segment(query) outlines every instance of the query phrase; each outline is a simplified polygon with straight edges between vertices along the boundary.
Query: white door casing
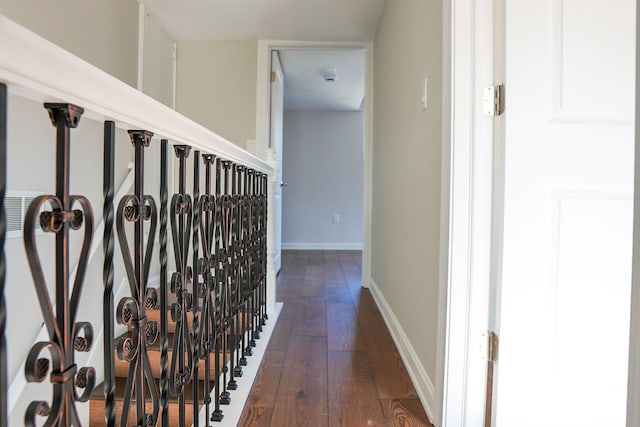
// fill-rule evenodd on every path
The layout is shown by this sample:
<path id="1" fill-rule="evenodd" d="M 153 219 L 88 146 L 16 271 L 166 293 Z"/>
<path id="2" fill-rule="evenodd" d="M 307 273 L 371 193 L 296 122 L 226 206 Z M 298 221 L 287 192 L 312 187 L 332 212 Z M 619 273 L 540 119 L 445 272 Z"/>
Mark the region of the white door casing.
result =
<path id="1" fill-rule="evenodd" d="M 546 427 L 601 426 L 621 427 L 625 426 L 631 277 L 632 215 L 634 132 L 635 4 L 633 0 L 604 1 L 600 0 L 525 0 L 506 4 L 506 88 L 503 245 L 498 314 L 500 345 L 497 378 L 494 426 L 539 426 L 542 418 Z"/>
<path id="2" fill-rule="evenodd" d="M 271 87 L 271 132 L 270 146 L 276 163 L 275 178 L 275 183 L 273 192 L 274 214 L 274 263 L 275 273 L 277 274 L 281 267 L 282 207 L 283 175 L 282 176 L 283 155 L 283 120 L 284 98 L 284 76 L 279 59 L 278 53 L 275 49 L 272 53 L 271 70 L 272 70 Z"/>
<path id="3" fill-rule="evenodd" d="M 494 240 L 492 225 L 496 211 L 493 206 L 494 124 L 497 119 L 485 115 L 482 100 L 483 88 L 495 82 L 493 65 L 494 47 L 493 27 L 494 0 L 457 0 L 452 3 L 452 113 L 451 155 L 453 163 L 450 172 L 450 217 L 447 318 L 447 327 L 442 426 L 484 427 L 487 365 L 487 331 L 489 327 L 489 299 L 493 264 L 492 247 Z"/>

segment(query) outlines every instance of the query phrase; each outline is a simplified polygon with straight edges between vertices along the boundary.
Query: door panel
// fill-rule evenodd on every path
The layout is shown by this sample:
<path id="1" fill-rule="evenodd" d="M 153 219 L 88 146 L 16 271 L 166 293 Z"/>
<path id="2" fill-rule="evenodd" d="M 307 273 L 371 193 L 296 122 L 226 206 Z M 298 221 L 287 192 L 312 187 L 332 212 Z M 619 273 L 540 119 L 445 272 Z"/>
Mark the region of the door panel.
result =
<path id="1" fill-rule="evenodd" d="M 507 105 L 505 120 L 504 232 L 499 317 L 500 349 L 496 380 L 496 413 L 494 423 L 497 427 L 556 426 L 598 426 L 623 427 L 625 418 L 631 274 L 634 108 L 635 4 L 633 0 L 604 1 L 600 0 L 526 0 L 506 3 L 506 71 Z"/>
<path id="2" fill-rule="evenodd" d="M 280 271 L 281 265 L 281 247 L 282 225 L 282 186 L 283 178 L 282 174 L 283 128 L 284 76 L 277 51 L 272 51 L 272 70 L 274 77 L 271 84 L 271 144 L 277 164 L 274 191 L 274 224 L 275 228 L 274 243 L 274 262 L 276 275 Z"/>

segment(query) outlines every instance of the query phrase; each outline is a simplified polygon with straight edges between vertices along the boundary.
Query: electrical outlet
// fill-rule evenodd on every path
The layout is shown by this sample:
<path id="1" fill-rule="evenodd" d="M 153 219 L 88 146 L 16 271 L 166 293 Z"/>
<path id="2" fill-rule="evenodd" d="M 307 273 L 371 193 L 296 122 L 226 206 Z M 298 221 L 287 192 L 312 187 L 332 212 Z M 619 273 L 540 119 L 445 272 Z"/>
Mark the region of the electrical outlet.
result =
<path id="1" fill-rule="evenodd" d="M 338 214 L 334 214 L 333 217 L 333 224 L 339 224 L 340 222 L 340 215 Z"/>

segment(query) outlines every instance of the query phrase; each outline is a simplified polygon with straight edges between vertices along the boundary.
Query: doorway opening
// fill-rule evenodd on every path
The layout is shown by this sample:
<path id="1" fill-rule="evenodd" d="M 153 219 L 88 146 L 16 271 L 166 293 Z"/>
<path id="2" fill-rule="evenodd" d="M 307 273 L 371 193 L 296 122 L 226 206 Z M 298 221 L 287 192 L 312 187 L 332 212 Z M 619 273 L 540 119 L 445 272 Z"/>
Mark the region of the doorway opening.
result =
<path id="1" fill-rule="evenodd" d="M 281 247 L 274 248 L 274 261 L 282 250 L 362 250 L 362 285 L 369 286 L 370 199 L 371 127 L 372 113 L 370 106 L 372 89 L 371 72 L 371 44 L 333 43 L 284 43 L 264 41 L 259 43 L 258 74 L 267 77 L 268 85 L 258 84 L 258 102 L 257 145 L 261 144 L 260 138 L 264 135 L 264 145 L 275 166 L 281 160 L 283 176 L 274 182 L 274 200 L 281 190 L 282 202 L 282 218 L 275 218 L 274 233 L 281 233 Z M 278 153 L 278 140 L 273 138 L 279 124 L 273 122 L 273 93 L 279 90 L 273 86 L 278 81 L 276 62 L 281 65 L 283 77 L 282 125 L 283 147 Z M 273 275 L 277 274 L 278 267 L 274 262 Z M 283 227 L 278 231 L 278 220 Z M 272 241 L 279 241 L 276 235 Z"/>

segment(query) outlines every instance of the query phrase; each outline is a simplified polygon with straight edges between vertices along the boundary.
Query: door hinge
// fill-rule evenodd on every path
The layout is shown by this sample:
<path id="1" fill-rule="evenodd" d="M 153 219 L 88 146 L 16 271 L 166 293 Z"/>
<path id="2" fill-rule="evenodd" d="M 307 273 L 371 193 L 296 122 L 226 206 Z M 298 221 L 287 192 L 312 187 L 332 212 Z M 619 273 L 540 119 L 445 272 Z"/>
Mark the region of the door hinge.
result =
<path id="1" fill-rule="evenodd" d="M 486 333 L 487 337 L 487 361 L 496 363 L 498 359 L 498 352 L 499 344 L 498 335 L 494 331 L 490 331 Z"/>
<path id="2" fill-rule="evenodd" d="M 501 115 L 504 113 L 505 105 L 505 87 L 504 83 L 499 85 L 485 87 L 484 92 L 484 110 L 485 114 L 492 117 Z"/>
<path id="3" fill-rule="evenodd" d="M 271 71 L 270 80 L 271 82 L 275 82 L 276 80 L 276 73 L 275 71 Z"/>

